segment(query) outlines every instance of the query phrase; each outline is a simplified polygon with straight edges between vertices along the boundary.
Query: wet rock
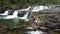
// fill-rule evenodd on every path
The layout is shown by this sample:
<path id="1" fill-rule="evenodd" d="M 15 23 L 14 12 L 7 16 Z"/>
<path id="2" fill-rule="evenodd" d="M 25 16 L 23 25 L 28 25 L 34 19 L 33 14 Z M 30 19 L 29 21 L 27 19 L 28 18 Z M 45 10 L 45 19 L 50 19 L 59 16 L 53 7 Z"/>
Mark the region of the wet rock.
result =
<path id="1" fill-rule="evenodd" d="M 50 28 L 55 29 L 60 29 L 60 24 L 58 23 L 53 23 L 46 25 Z"/>
<path id="2" fill-rule="evenodd" d="M 54 31 L 60 32 L 60 29 L 54 29 Z"/>
<path id="3" fill-rule="evenodd" d="M 60 23 L 60 18 L 58 18 L 57 21 L 57 23 Z"/>
<path id="4" fill-rule="evenodd" d="M 7 27 L 3 29 L 6 31 L 3 31 L 7 33 L 8 32 L 19 32 L 19 31 L 24 29 L 24 27 L 19 27 L 13 28 Z"/>
<path id="5" fill-rule="evenodd" d="M 55 23 L 57 23 L 57 20 L 54 18 L 48 18 L 49 21 Z"/>
<path id="6" fill-rule="evenodd" d="M 33 29 L 33 27 L 28 27 L 25 29 Z"/>
<path id="7" fill-rule="evenodd" d="M 46 16 L 48 21 L 55 23 L 57 23 L 57 20 L 58 18 L 52 15 L 47 15 L 49 16 Z"/>
<path id="8" fill-rule="evenodd" d="M 25 11 L 18 11 L 18 17 L 22 17 L 27 13 Z"/>
<path id="9" fill-rule="evenodd" d="M 50 28 L 46 27 L 40 27 L 41 30 L 48 30 Z"/>

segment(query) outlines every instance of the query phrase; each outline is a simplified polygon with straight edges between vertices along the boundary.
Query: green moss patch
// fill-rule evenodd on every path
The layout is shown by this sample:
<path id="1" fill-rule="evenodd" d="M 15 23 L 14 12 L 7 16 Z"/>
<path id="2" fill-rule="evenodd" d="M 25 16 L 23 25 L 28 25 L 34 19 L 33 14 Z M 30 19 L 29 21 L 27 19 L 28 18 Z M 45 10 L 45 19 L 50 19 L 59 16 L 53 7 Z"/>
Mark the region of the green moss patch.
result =
<path id="1" fill-rule="evenodd" d="M 43 14 L 40 14 L 39 17 L 41 20 L 45 20 L 46 18 L 47 17 Z"/>

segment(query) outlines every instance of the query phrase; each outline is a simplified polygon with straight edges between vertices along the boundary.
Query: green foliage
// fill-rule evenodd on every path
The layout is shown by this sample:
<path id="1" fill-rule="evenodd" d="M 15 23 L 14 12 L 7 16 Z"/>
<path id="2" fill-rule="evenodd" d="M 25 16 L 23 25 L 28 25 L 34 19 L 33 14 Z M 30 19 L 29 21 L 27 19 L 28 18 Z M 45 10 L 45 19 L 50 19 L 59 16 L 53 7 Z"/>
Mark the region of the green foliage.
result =
<path id="1" fill-rule="evenodd" d="M 51 5 L 56 4 L 60 4 L 60 0 L 0 0 L 0 7 L 3 9 L 7 7 L 12 8 L 22 8 L 29 5 L 41 5 L 41 4 L 45 5 L 49 5 L 53 4 Z"/>
<path id="2" fill-rule="evenodd" d="M 45 20 L 46 18 L 44 14 L 40 14 L 42 15 L 39 15 L 39 17 L 41 20 Z"/>

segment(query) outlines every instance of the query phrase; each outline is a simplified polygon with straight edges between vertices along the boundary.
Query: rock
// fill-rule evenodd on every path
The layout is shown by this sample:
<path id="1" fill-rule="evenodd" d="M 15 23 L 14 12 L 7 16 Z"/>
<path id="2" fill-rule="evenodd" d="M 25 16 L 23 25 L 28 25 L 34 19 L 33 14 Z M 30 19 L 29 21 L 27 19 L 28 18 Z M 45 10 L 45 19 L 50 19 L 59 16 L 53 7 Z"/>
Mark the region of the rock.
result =
<path id="1" fill-rule="evenodd" d="M 57 23 L 57 20 L 54 18 L 48 18 L 49 21 L 55 23 Z"/>
<path id="2" fill-rule="evenodd" d="M 54 29 L 54 31 L 60 32 L 60 29 Z"/>
<path id="3" fill-rule="evenodd" d="M 33 29 L 33 27 L 28 27 L 25 29 Z"/>
<path id="4" fill-rule="evenodd" d="M 50 22 L 57 23 L 57 17 L 51 15 L 47 15 L 49 16 L 46 16 L 48 21 Z"/>
<path id="5" fill-rule="evenodd" d="M 60 18 L 59 19 L 58 17 L 57 22 L 60 23 Z"/>
<path id="6" fill-rule="evenodd" d="M 60 29 L 60 24 L 58 23 L 53 23 L 47 26 L 50 28 L 55 29 Z"/>
<path id="7" fill-rule="evenodd" d="M 50 28 L 44 27 L 40 27 L 41 30 L 48 30 Z"/>

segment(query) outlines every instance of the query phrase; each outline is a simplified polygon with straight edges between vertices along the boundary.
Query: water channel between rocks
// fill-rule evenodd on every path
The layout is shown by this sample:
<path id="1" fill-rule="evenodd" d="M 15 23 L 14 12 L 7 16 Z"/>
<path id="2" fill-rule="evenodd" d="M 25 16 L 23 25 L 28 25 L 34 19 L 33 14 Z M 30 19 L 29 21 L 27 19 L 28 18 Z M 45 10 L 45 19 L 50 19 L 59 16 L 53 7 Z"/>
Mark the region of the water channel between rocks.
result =
<path id="1" fill-rule="evenodd" d="M 17 19 L 9 20 L 0 19 L 0 25 L 2 26 L 9 26 L 7 27 L 12 26 L 11 28 L 15 26 L 17 27 L 21 26 L 19 27 L 24 27 L 25 28 L 31 26 L 30 23 L 26 23 L 24 20 L 20 20 L 16 18 Z M 46 30 L 42 31 L 43 30 L 25 30 L 21 29 L 23 30 L 17 30 L 16 33 L 14 29 L 14 32 L 9 31 L 5 33 L 8 34 L 60 34 L 60 32 L 55 31 L 52 29 L 44 31 Z M 0 32 L 0 33 L 4 33 L 2 32 Z M 51 10 L 53 11 L 52 8 Z M 5 27 L 1 27 L 3 28 Z M 4 32 L 4 29 L 3 30 Z"/>

